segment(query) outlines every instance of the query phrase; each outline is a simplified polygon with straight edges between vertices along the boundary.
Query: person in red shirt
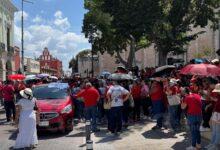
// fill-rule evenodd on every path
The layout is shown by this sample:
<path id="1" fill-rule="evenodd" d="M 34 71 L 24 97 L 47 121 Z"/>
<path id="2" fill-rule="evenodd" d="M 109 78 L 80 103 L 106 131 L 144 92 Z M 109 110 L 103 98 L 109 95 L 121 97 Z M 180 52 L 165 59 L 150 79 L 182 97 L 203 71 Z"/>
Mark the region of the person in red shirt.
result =
<path id="1" fill-rule="evenodd" d="M 91 125 L 92 123 L 92 131 L 95 132 L 100 131 L 97 128 L 96 124 L 97 108 L 97 102 L 98 102 L 100 98 L 100 94 L 99 94 L 98 90 L 95 89 L 90 82 L 87 82 L 86 85 L 85 89 L 80 92 L 76 95 L 76 98 L 83 98 L 85 106 L 85 116 L 86 120 L 92 120 Z"/>
<path id="2" fill-rule="evenodd" d="M 131 94 L 134 100 L 133 116 L 134 123 L 137 119 L 137 121 L 140 121 L 140 115 L 141 99 L 141 86 L 139 82 L 138 81 L 134 81 L 134 82 L 131 88 Z"/>
<path id="3" fill-rule="evenodd" d="M 215 98 L 211 99 L 215 102 L 215 104 L 213 112 L 211 119 L 212 133 L 211 143 L 205 148 L 210 149 L 218 149 L 219 146 L 220 148 L 220 84 L 218 84 L 220 83 L 216 84 L 215 88 L 212 92 L 216 93 L 217 94 Z"/>
<path id="4" fill-rule="evenodd" d="M 153 112 L 154 115 L 157 120 L 157 125 L 152 128 L 153 130 L 157 129 L 161 129 L 163 125 L 163 116 L 165 112 L 164 95 L 162 83 L 159 83 L 161 82 L 155 80 L 152 84 L 150 90 L 150 97 L 152 102 L 152 106 Z"/>
<path id="5" fill-rule="evenodd" d="M 4 105 L 2 93 L 3 85 L 1 80 L 0 83 L 0 104 L 3 106 Z"/>
<path id="6" fill-rule="evenodd" d="M 199 88 L 199 87 L 198 83 L 193 83 L 192 86 L 193 91 L 191 91 L 191 93 L 185 97 L 181 105 L 182 109 L 187 109 L 187 118 L 190 129 L 192 140 L 192 146 L 188 147 L 187 150 L 190 150 L 201 149 L 201 140 L 200 127 L 202 120 L 202 104 L 201 97 L 197 92 Z"/>
<path id="7" fill-rule="evenodd" d="M 14 93 L 15 91 L 11 81 L 7 80 L 6 83 L 6 85 L 4 85 L 2 91 L 4 102 L 5 109 L 6 113 L 7 122 L 10 122 L 11 120 L 11 111 L 13 114 L 13 119 L 15 119 L 15 108 L 14 97 Z"/>

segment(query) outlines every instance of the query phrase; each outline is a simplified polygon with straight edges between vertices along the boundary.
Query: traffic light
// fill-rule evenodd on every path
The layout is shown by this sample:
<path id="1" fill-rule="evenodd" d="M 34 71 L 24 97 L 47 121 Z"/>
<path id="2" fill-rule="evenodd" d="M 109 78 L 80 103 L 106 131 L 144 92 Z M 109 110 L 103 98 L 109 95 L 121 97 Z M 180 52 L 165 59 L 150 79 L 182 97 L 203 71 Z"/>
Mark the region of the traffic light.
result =
<path id="1" fill-rule="evenodd" d="M 25 64 L 24 69 L 25 73 L 27 70 L 27 66 Z"/>

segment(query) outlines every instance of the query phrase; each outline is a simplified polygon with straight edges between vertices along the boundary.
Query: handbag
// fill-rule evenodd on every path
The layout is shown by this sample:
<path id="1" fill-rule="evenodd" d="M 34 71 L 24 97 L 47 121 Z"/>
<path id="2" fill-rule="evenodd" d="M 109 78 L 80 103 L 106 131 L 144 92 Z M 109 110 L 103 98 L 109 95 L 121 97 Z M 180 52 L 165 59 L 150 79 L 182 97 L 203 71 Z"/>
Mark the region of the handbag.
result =
<path id="1" fill-rule="evenodd" d="M 103 106 L 105 110 L 107 110 L 111 109 L 111 101 L 104 101 Z"/>
<path id="2" fill-rule="evenodd" d="M 181 101 L 180 96 L 176 94 L 177 95 L 173 95 L 167 96 L 168 102 L 170 106 L 179 105 L 180 105 L 181 102 L 179 101 Z"/>

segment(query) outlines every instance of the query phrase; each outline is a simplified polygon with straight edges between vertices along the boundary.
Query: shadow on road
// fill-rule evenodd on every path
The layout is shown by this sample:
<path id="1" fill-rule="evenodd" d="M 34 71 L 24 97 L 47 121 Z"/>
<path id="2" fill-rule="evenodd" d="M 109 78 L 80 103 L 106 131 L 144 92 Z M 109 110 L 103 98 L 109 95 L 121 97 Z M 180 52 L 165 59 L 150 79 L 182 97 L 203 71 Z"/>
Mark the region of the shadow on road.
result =
<path id="1" fill-rule="evenodd" d="M 53 139 L 63 137 L 69 134 L 67 133 L 53 132 L 45 131 L 43 132 L 38 132 L 38 140 L 42 140 Z"/>
<path id="2" fill-rule="evenodd" d="M 175 135 L 175 133 L 171 132 L 166 133 L 162 130 L 156 130 L 158 131 L 154 130 L 151 130 L 147 131 L 141 134 L 147 139 L 164 139 L 173 138 L 177 138 Z"/>

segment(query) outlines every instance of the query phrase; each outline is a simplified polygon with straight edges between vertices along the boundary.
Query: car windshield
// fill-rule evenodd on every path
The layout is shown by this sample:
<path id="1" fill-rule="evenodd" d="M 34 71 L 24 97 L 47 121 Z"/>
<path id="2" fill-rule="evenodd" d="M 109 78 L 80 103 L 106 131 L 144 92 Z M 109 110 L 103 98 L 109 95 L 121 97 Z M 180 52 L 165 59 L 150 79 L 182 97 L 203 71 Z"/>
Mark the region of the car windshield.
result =
<path id="1" fill-rule="evenodd" d="M 46 100 L 60 99 L 64 99 L 68 96 L 67 89 L 65 88 L 54 87 L 46 86 L 38 86 L 40 87 L 35 87 L 33 90 L 33 94 L 35 98 L 39 100 L 43 100 L 48 99 Z"/>

